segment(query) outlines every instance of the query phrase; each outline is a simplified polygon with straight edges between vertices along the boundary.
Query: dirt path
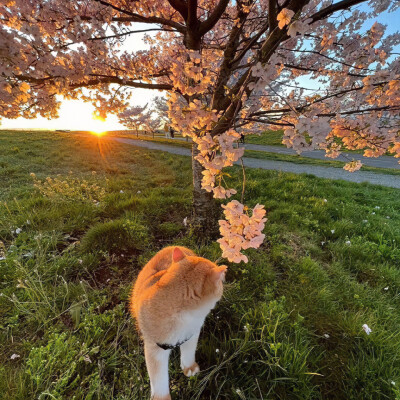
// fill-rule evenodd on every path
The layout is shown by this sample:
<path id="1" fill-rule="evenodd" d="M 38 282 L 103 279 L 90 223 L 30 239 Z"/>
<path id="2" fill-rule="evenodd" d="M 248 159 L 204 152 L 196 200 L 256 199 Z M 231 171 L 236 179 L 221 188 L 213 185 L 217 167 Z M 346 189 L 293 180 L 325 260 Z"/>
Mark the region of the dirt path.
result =
<path id="1" fill-rule="evenodd" d="M 340 168 L 318 166 L 303 164 L 296 164 L 292 162 L 288 162 L 250 158 L 248 157 L 243 157 L 244 166 L 252 168 L 258 168 L 270 170 L 277 170 L 285 172 L 290 172 L 298 174 L 304 173 L 311 174 L 319 177 L 331 179 L 339 179 L 358 183 L 367 182 L 374 184 L 400 189 L 400 176 L 373 173 L 371 172 L 360 171 L 353 173 L 348 172 Z M 114 140 L 119 142 L 155 150 L 159 150 L 179 155 L 187 156 L 191 156 L 191 151 L 186 148 L 148 141 L 113 137 L 107 137 L 108 140 Z M 245 145 L 247 149 L 252 149 L 248 146 L 267 147 L 278 147 L 276 146 Z M 379 161 L 375 159 L 373 161 Z"/>

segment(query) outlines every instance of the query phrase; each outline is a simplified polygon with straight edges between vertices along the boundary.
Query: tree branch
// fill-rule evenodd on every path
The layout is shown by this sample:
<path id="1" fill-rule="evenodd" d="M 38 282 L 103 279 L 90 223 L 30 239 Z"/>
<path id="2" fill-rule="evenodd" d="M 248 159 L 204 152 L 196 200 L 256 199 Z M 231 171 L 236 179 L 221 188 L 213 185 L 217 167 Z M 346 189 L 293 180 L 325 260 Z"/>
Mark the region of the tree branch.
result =
<path id="1" fill-rule="evenodd" d="M 123 32 L 118 34 L 108 36 L 89 38 L 88 40 L 92 41 L 108 39 L 114 38 L 118 38 L 124 36 L 130 35 L 131 34 L 147 32 L 155 31 L 159 31 L 176 32 L 175 30 L 169 29 L 142 29 L 144 30 L 139 30 Z"/>
<path id="2" fill-rule="evenodd" d="M 103 78 L 91 80 L 84 82 L 79 83 L 68 86 L 73 89 L 83 87 L 96 86 L 102 84 L 114 83 L 130 87 L 147 89 L 158 90 L 172 90 L 174 86 L 167 84 L 151 84 L 132 81 L 125 80 L 117 77 L 106 77 L 108 78 Z"/>
<path id="3" fill-rule="evenodd" d="M 259 32 L 254 36 L 253 37 L 249 42 L 240 52 L 231 63 L 233 66 L 243 58 L 247 52 L 268 29 L 269 27 L 269 23 L 265 24 L 263 28 L 261 28 Z"/>
<path id="4" fill-rule="evenodd" d="M 196 30 L 198 24 L 197 13 L 197 0 L 188 0 L 188 6 L 187 11 L 188 9 L 186 21 L 187 23 L 187 27 L 188 31 L 191 31 Z"/>
<path id="5" fill-rule="evenodd" d="M 236 51 L 239 45 L 239 40 L 243 27 L 248 15 L 239 8 L 237 16 L 239 20 L 239 24 L 235 24 L 232 29 L 224 51 L 223 61 L 220 67 L 217 81 L 215 85 L 214 93 L 212 101 L 212 108 L 217 109 L 221 109 L 222 105 L 225 101 L 225 89 L 224 87 L 227 83 L 231 75 L 233 69 L 232 67 L 233 63 L 232 62 L 235 56 Z"/>
<path id="6" fill-rule="evenodd" d="M 169 84 L 153 84 L 138 82 L 131 80 L 126 80 L 118 77 L 103 75 L 97 75 L 98 79 L 90 79 L 82 82 L 69 84 L 68 87 L 74 89 L 82 87 L 96 86 L 101 84 L 114 83 L 124 86 L 139 88 L 159 90 L 172 90 L 173 86 Z M 27 82 L 35 84 L 44 84 L 50 81 L 62 77 L 52 76 L 41 78 L 37 78 L 26 76 L 20 75 L 16 75 L 15 78 L 21 81 Z"/>
<path id="7" fill-rule="evenodd" d="M 323 9 L 314 14 L 310 17 L 312 20 L 311 24 L 312 23 L 325 18 L 332 14 L 333 13 L 340 10 L 344 10 L 350 8 L 350 7 L 367 1 L 368 0 L 342 0 Z"/>
<path id="8" fill-rule="evenodd" d="M 358 87 L 347 89 L 318 98 L 314 101 L 301 106 L 296 107 L 295 110 L 300 112 L 309 107 L 315 104 L 334 97 L 338 97 L 353 91 L 358 91 L 364 89 L 364 86 L 358 86 Z M 249 117 L 271 114 L 277 114 L 287 113 L 293 111 L 291 108 L 272 109 L 263 111 L 258 111 L 249 115 Z M 374 86 L 380 86 L 389 83 L 385 81 L 386 82 L 381 82 L 371 85 Z"/>
<path id="9" fill-rule="evenodd" d="M 266 124 L 280 126 L 294 126 L 294 124 L 293 123 L 285 122 L 277 122 L 273 120 L 269 120 L 253 118 L 244 118 L 244 121 L 248 121 L 246 124 L 253 122 Z M 245 125 L 243 124 L 239 125 L 237 126 L 240 126 Z"/>
<path id="10" fill-rule="evenodd" d="M 277 16 L 277 1 L 275 0 L 268 0 L 268 17 L 269 25 L 271 30 L 276 29 L 274 28 L 278 25 Z"/>
<path id="11" fill-rule="evenodd" d="M 169 4 L 177 11 L 178 11 L 185 21 L 187 20 L 188 14 L 188 9 L 185 1 L 179 0 L 168 0 Z"/>
<path id="12" fill-rule="evenodd" d="M 400 105 L 395 105 L 391 106 L 373 107 L 370 108 L 353 110 L 341 112 L 338 114 L 343 115 L 348 115 L 359 114 L 368 113 L 376 111 L 395 111 L 400 109 Z M 322 117 L 335 117 L 337 113 L 320 113 L 322 114 L 317 114 L 317 116 Z"/>
<path id="13" fill-rule="evenodd" d="M 220 0 L 218 4 L 214 9 L 210 15 L 207 20 L 204 21 L 200 24 L 199 33 L 202 36 L 212 29 L 216 24 L 219 20 L 222 15 L 225 11 L 228 4 L 229 4 L 229 0 Z"/>
<path id="14" fill-rule="evenodd" d="M 284 63 L 284 67 L 290 69 L 295 69 L 305 71 L 313 72 L 317 72 L 322 73 L 320 69 L 318 69 L 310 67 L 304 67 L 290 64 Z M 367 76 L 368 75 L 363 74 L 347 73 L 348 76 L 358 77 L 363 78 Z"/>
<path id="15" fill-rule="evenodd" d="M 118 12 L 130 16 L 127 18 L 113 18 L 113 20 L 118 21 L 135 22 L 152 23 L 165 25 L 173 27 L 178 31 L 184 34 L 186 30 L 184 26 L 174 21 L 163 18 L 153 16 L 145 17 L 127 10 L 125 10 L 110 3 L 104 0 L 92 0 L 94 1 L 111 8 Z M 87 17 L 90 19 L 93 19 L 91 17 Z"/>

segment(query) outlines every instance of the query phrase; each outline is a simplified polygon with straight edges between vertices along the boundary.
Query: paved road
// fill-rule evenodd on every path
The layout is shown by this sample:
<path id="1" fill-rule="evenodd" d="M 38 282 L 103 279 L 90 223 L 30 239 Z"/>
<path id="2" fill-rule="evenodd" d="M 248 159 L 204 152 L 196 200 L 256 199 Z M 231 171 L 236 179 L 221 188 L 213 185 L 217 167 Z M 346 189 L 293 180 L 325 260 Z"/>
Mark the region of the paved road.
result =
<path id="1" fill-rule="evenodd" d="M 352 153 L 342 153 L 339 157 L 334 160 L 346 162 L 354 160 L 353 159 L 361 161 L 363 165 L 376 167 L 383 168 L 391 168 L 400 170 L 399 159 L 394 157 L 386 156 L 382 156 L 378 158 L 373 158 L 365 157 L 360 154 Z M 277 153 L 281 154 L 290 155 L 298 155 L 294 150 L 285 147 L 264 145 L 246 144 L 245 148 L 249 150 L 253 150 Z M 301 153 L 301 157 L 306 157 L 314 159 L 327 160 L 333 160 L 327 157 L 325 155 L 325 151 L 321 150 L 315 150 L 313 151 L 308 151 Z"/>
<path id="2" fill-rule="evenodd" d="M 312 174 L 319 177 L 331 179 L 340 179 L 357 183 L 368 182 L 374 184 L 396 188 L 400 188 L 400 176 L 388 175 L 362 171 L 351 173 L 339 168 L 318 166 L 279 161 L 258 159 L 246 157 L 243 157 L 244 166 L 252 168 L 258 168 L 270 170 L 277 170 L 299 174 L 303 173 Z M 192 155 L 190 149 L 155 142 L 125 138 L 111 137 L 105 137 L 102 139 L 114 140 L 119 142 L 155 150 L 159 150 L 179 155 L 188 156 Z"/>
<path id="3" fill-rule="evenodd" d="M 339 157 L 334 160 L 346 162 L 352 161 L 353 159 L 362 161 L 363 165 L 381 168 L 389 168 L 400 170 L 399 160 L 400 159 L 388 156 L 382 156 L 378 158 L 373 158 L 365 157 L 360 154 L 352 153 L 342 153 Z M 282 146 L 263 145 L 251 144 L 245 144 L 245 148 L 248 150 L 252 150 L 276 153 L 287 155 L 297 155 L 295 150 Z M 322 160 L 332 160 L 332 159 L 325 157 L 325 151 L 321 150 L 316 150 L 312 151 L 306 151 L 300 154 L 303 157 Z M 174 140 L 182 140 L 186 141 L 186 138 L 178 137 Z"/>

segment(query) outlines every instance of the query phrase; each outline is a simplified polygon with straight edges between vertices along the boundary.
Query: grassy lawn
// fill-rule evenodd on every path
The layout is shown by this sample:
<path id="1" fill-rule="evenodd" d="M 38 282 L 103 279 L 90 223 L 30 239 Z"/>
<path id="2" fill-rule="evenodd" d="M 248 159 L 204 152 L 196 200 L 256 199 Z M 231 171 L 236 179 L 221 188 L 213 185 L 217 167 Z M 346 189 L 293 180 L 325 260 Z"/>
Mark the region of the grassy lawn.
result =
<path id="1" fill-rule="evenodd" d="M 283 130 L 280 130 L 276 131 L 266 131 L 264 132 L 260 135 L 246 135 L 245 139 L 246 143 L 263 145 L 284 146 L 282 143 L 283 134 Z"/>
<path id="2" fill-rule="evenodd" d="M 213 260 L 221 255 L 216 242 L 207 243 L 183 225 L 183 219 L 191 214 L 191 175 L 189 158 L 66 133 L 1 131 L 0 136 L 0 392 L 6 400 L 46 399 L 149 399 L 149 386 L 141 342 L 127 308 L 127 301 L 132 284 L 139 270 L 153 254 L 166 245 L 177 244 L 184 245 Z M 199 376 L 188 379 L 180 372 L 178 354 L 174 351 L 170 371 L 173 399 L 400 399 L 400 237 L 399 190 L 365 184 L 331 181 L 311 176 L 247 169 L 246 203 L 252 206 L 258 202 L 265 204 L 268 211 L 265 243 L 260 250 L 248 250 L 249 264 L 229 265 L 225 295 L 207 320 L 199 341 L 198 360 L 203 371 Z M 241 169 L 234 167 L 230 172 L 232 181 L 241 182 Z M 369 336 L 361 328 L 366 323 L 373 331 Z"/>
<path id="3" fill-rule="evenodd" d="M 265 145 L 284 146 L 282 143 L 283 133 L 283 129 L 278 131 L 265 131 L 261 134 L 247 135 L 245 139 L 246 143 Z M 129 131 L 111 131 L 106 133 L 108 134 L 106 135 L 113 136 L 135 138 L 137 137 L 136 133 Z M 140 135 L 139 133 L 139 137 L 147 140 L 153 140 L 152 135 Z M 162 140 L 166 137 L 162 134 L 156 134 L 154 139 Z M 175 137 L 183 137 L 180 135 L 175 133 Z M 174 143 L 174 138 L 170 140 Z"/>

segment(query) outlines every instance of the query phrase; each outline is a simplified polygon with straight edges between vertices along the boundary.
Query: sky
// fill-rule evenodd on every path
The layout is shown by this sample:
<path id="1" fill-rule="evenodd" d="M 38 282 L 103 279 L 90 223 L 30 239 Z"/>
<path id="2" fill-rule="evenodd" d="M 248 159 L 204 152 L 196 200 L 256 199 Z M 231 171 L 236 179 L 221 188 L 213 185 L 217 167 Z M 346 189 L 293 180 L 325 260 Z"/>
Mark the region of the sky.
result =
<path id="1" fill-rule="evenodd" d="M 63 100 L 59 112 L 59 118 L 50 120 L 40 117 L 33 119 L 28 119 L 20 118 L 12 120 L 3 118 L 0 122 L 0 129 L 49 129 L 88 130 L 98 132 L 113 130 L 121 130 L 126 128 L 118 122 L 117 116 L 110 114 L 104 122 L 93 118 L 94 107 L 89 103 L 85 103 L 78 100 Z M 160 96 L 162 92 L 142 89 L 133 89 L 133 94 L 131 102 L 134 106 L 140 105 L 143 106 L 152 101 L 153 97 Z M 379 16 L 379 22 L 387 24 L 386 34 L 392 34 L 399 30 L 400 8 L 398 10 L 392 13 L 384 13 Z M 142 39 L 142 34 L 136 34 L 125 41 L 124 45 L 132 51 L 136 51 L 147 48 Z M 371 20 L 366 22 L 364 28 L 369 29 L 375 21 Z M 132 29 L 143 29 L 144 25 L 134 23 Z M 364 4 L 360 8 L 366 11 L 369 7 Z M 156 27 L 151 25 L 145 24 L 145 28 Z"/>
<path id="2" fill-rule="evenodd" d="M 114 130 L 122 130 L 126 128 L 118 122 L 117 116 L 109 114 L 104 122 L 93 117 L 94 108 L 92 104 L 77 100 L 62 100 L 62 103 L 58 112 L 59 118 L 49 120 L 40 116 L 34 119 L 26 119 L 22 118 L 12 119 L 8 119 L 4 118 L 0 120 L 0 129 L 46 129 L 51 130 L 55 129 L 78 130 L 85 130 L 99 132 Z M 134 106 L 143 106 L 148 103 L 150 104 L 155 96 L 160 96 L 163 92 L 143 89 L 133 89 L 133 94 L 130 103 Z M 147 45 L 142 41 L 144 34 L 139 33 L 127 38 L 124 43 L 124 47 L 129 49 L 134 52 L 146 49 Z M 158 26 L 146 24 L 134 23 L 131 30 L 158 28 Z"/>
<path id="3" fill-rule="evenodd" d="M 94 108 L 92 104 L 77 100 L 63 100 L 59 112 L 59 118 L 55 119 L 49 120 L 40 116 L 34 119 L 26 119 L 22 118 L 12 119 L 1 119 L 0 129 L 46 129 L 51 130 L 55 129 L 80 130 L 99 132 L 115 130 L 122 130 L 127 129 L 119 123 L 116 115 L 108 115 L 105 121 L 98 120 L 93 117 Z M 134 89 L 132 101 L 132 105 L 144 105 L 151 102 L 153 96 L 160 95 L 161 92 L 142 89 Z"/>

